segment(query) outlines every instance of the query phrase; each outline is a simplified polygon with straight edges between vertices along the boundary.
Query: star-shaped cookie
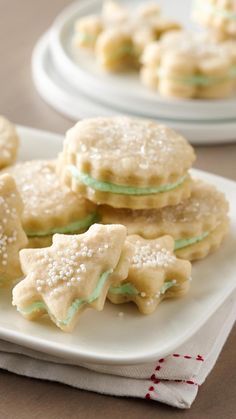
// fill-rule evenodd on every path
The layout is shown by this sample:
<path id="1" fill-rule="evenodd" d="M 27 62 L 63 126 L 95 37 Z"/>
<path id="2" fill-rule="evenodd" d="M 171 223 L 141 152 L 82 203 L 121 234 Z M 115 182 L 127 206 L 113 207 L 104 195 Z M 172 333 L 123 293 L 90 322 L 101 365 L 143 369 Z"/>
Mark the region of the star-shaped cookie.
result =
<path id="1" fill-rule="evenodd" d="M 127 241 L 133 248 L 133 255 L 131 259 L 131 263 L 128 276 L 126 280 L 122 282 L 117 286 L 112 286 L 109 291 L 108 297 L 110 301 L 117 304 L 132 301 L 136 303 L 141 313 L 146 314 L 150 314 L 155 311 L 156 307 L 163 298 L 176 297 L 185 294 L 189 288 L 189 281 L 191 273 L 191 262 L 178 259 L 174 254 L 174 239 L 170 236 L 164 236 L 158 239 L 152 240 L 147 240 L 137 235 L 127 236 Z"/>
<path id="2" fill-rule="evenodd" d="M 1 175 L 0 178 L 0 286 L 6 284 L 10 281 L 18 278 L 22 274 L 19 261 L 19 250 L 26 246 L 27 242 L 27 238 L 22 228 L 21 222 L 21 218 L 23 210 L 23 204 L 18 192 L 13 178 L 9 175 Z"/>
<path id="3" fill-rule="evenodd" d="M 85 308 L 91 307 L 97 310 L 102 310 L 110 286 L 127 278 L 131 255 L 128 242 L 124 247 L 126 236 L 126 227 L 119 225 L 102 225 L 94 224 L 86 233 L 78 235 L 68 235 L 54 234 L 52 246 L 44 249 L 26 249 L 20 252 L 20 258 L 25 278 L 13 288 L 13 303 L 24 317 L 30 320 L 36 319 L 47 312 L 54 323 L 64 331 L 71 331 L 75 325 L 78 317 Z"/>

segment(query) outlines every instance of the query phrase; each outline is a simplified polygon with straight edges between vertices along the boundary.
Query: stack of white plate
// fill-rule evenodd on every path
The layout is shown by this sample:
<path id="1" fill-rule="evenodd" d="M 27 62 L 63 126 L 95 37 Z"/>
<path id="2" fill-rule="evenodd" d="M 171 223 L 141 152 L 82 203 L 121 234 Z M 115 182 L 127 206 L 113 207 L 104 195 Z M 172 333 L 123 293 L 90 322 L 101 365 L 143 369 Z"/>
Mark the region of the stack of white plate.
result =
<path id="1" fill-rule="evenodd" d="M 75 55 L 71 47 L 71 42 L 75 20 L 86 14 L 97 13 L 101 10 L 102 0 L 80 0 L 67 8 L 59 15 L 50 29 L 39 41 L 34 50 L 32 62 L 33 76 L 38 92 L 46 101 L 60 112 L 74 120 L 84 117 L 99 116 L 119 114 L 128 114 L 152 118 L 167 124 L 185 135 L 192 143 L 211 144 L 223 142 L 231 142 L 236 140 L 236 97 L 220 100 L 190 100 L 168 99 L 161 97 L 155 92 L 151 92 L 141 84 L 137 73 L 121 74 L 106 74 L 97 66 L 93 55 L 86 51 L 80 51 Z M 164 11 L 168 16 L 173 17 L 183 23 L 185 27 L 190 25 L 191 0 L 183 0 L 174 2 L 170 0 L 158 0 Z M 140 0 L 129 0 L 124 4 L 135 3 L 140 3 Z"/>

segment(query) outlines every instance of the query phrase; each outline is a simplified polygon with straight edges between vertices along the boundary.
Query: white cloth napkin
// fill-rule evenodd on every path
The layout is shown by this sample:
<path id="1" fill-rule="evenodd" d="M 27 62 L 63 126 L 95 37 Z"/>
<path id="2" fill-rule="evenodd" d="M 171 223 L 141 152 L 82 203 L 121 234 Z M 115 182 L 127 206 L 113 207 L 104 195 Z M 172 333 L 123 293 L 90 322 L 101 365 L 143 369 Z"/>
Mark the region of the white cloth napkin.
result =
<path id="1" fill-rule="evenodd" d="M 0 340 L 0 368 L 25 376 L 55 381 L 75 387 L 100 393 L 118 396 L 129 396 L 150 399 L 181 408 L 189 408 L 196 397 L 199 387 L 205 380 L 212 369 L 233 326 L 236 316 L 236 293 L 227 300 L 207 322 L 191 339 L 180 347 L 172 354 L 153 363 L 133 366 L 108 366 L 82 363 L 78 367 L 67 361 Z"/>

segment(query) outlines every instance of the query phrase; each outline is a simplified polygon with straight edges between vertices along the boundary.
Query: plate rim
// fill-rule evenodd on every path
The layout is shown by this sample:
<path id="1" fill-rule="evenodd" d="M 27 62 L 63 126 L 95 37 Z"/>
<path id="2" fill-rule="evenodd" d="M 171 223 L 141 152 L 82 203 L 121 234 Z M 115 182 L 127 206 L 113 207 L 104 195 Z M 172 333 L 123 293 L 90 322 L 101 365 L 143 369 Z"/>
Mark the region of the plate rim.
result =
<path id="1" fill-rule="evenodd" d="M 90 4 L 101 2 L 101 0 L 89 0 L 85 5 L 85 0 L 82 0 L 78 3 L 77 1 L 68 6 L 61 11 L 54 21 L 49 31 L 49 43 L 51 52 L 55 63 L 60 70 L 62 76 L 67 80 L 72 80 L 73 85 L 78 88 L 92 100 L 98 101 L 105 87 L 101 87 L 101 79 L 98 83 L 94 76 L 87 73 L 82 69 L 76 65 L 72 58 L 69 56 L 64 48 L 60 39 L 64 28 L 72 18 L 82 10 L 84 6 L 89 7 Z M 162 107 L 177 106 L 185 105 L 187 109 L 190 104 L 194 105 L 194 109 L 191 113 L 197 113 L 201 110 L 203 117 L 196 119 L 190 118 L 185 120 L 183 117 L 176 118 L 168 116 L 168 111 L 161 114 L 150 115 L 150 111 L 145 113 L 144 117 L 160 118 L 168 120 L 168 118 L 175 122 L 180 122 L 207 123 L 214 122 L 219 124 L 224 123 L 236 122 L 236 115 L 222 118 L 217 114 L 214 118 L 214 115 L 227 105 L 231 109 L 236 102 L 236 98 L 227 98 L 216 101 L 187 99 L 187 100 L 170 100 L 160 97 L 152 102 L 148 100 L 146 105 L 153 108 L 154 105 Z M 132 98 L 132 105 L 122 109 L 122 103 L 127 103 L 131 99 L 129 94 L 125 99 L 121 95 L 120 102 L 114 101 L 113 96 L 120 96 L 120 90 L 113 87 L 113 92 L 109 95 L 103 95 L 102 105 L 107 106 L 113 106 L 117 108 L 122 112 L 130 112 L 142 114 L 140 107 L 134 109 L 133 106 L 136 107 L 137 97 Z M 212 117 L 208 119 L 204 117 L 209 111 L 209 106 L 214 107 L 212 111 Z M 84 79 L 77 85 L 74 80 L 80 80 Z M 92 91 L 87 86 L 95 85 Z M 187 112 L 184 109 L 180 112 Z M 106 86 L 104 82 L 102 86 Z"/>

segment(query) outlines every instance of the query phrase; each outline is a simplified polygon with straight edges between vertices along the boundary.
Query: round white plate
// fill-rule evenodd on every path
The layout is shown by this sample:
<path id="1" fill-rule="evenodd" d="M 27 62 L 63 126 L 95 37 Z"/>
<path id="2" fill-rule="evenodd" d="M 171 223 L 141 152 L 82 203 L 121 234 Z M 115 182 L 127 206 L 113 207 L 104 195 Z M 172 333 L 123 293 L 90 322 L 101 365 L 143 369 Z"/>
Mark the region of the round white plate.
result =
<path id="1" fill-rule="evenodd" d="M 231 206 L 231 223 L 230 234 L 219 251 L 200 262 L 194 264 L 192 285 L 189 294 L 183 298 L 162 302 L 155 313 L 149 316 L 144 316 L 140 314 L 135 306 L 131 304 L 121 305 L 113 305 L 107 302 L 103 311 L 88 310 L 81 315 L 77 326 L 73 333 L 69 334 L 61 332 L 46 317 L 38 322 L 31 322 L 24 319 L 11 304 L 11 296 L 1 289 L 0 298 L 0 338 L 27 347 L 63 358 L 76 364 L 82 361 L 105 364 L 135 364 L 148 362 L 171 353 L 195 333 L 209 318 L 233 291 L 235 287 L 236 265 L 235 253 L 236 243 L 236 183 L 232 181 L 206 173 L 194 170 L 193 174 L 202 179 L 216 184 L 219 189 L 225 192 Z M 21 139 L 20 159 L 55 158 L 61 149 L 63 137 L 58 135 L 22 127 L 18 129 Z M 119 311 L 124 313 L 123 318 L 118 315 Z"/>
<path id="2" fill-rule="evenodd" d="M 110 106 L 106 106 L 94 100 L 90 99 L 83 93 L 79 89 L 74 87 L 59 74 L 52 60 L 48 44 L 48 35 L 46 34 L 40 39 L 35 48 L 32 59 L 32 68 L 34 81 L 38 92 L 44 100 L 64 115 L 76 121 L 81 118 L 87 117 L 104 116 L 110 116 L 122 113 L 119 109 L 113 108 Z M 222 123 L 214 123 L 198 122 L 194 123 L 186 122 L 178 122 L 167 119 L 158 118 L 158 120 L 167 124 L 184 135 L 192 144 L 215 144 L 225 142 L 234 142 L 236 139 L 236 122 Z"/>
<path id="3" fill-rule="evenodd" d="M 112 74 L 108 74 L 101 70 L 97 64 L 93 55 L 86 51 L 78 50 L 76 54 L 72 47 L 73 26 L 76 19 L 84 15 L 101 11 L 102 0 L 88 0 L 75 3 L 66 8 L 56 19 L 50 31 L 50 46 L 53 59 L 58 72 L 72 85 L 83 92 L 92 99 L 96 100 L 103 104 L 114 107 L 122 112 L 136 113 L 145 117 L 170 119 L 174 121 L 185 122 L 189 122 L 204 121 L 208 123 L 215 121 L 218 123 L 230 122 L 236 122 L 236 97 L 220 100 L 190 100 L 168 99 L 161 97 L 155 92 L 151 92 L 141 84 L 137 73 Z M 183 22 L 185 26 L 190 24 L 191 0 L 184 0 L 174 2 L 170 0 L 159 1 L 167 15 Z M 130 0 L 124 3 L 134 6 L 134 1 Z M 135 3 L 140 3 L 141 0 L 135 0 Z"/>

